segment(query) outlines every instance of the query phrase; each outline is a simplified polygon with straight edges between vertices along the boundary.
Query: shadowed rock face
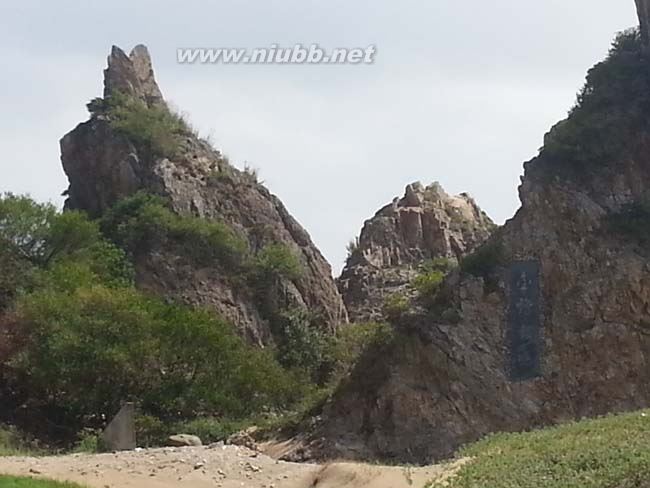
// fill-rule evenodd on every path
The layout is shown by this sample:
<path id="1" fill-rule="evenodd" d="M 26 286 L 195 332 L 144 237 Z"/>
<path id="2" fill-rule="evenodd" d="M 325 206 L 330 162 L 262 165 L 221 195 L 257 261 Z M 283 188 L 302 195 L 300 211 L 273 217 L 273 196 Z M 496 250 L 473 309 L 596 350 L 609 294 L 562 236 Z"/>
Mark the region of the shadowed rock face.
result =
<path id="1" fill-rule="evenodd" d="M 312 242 L 308 234 L 290 214 L 279 199 L 273 195 L 250 174 L 236 170 L 220 153 L 204 141 L 189 133 L 181 140 L 178 155 L 171 158 L 157 158 L 138 150 L 135 143 L 114 130 L 105 116 L 97 115 L 78 126 L 61 140 L 61 160 L 70 183 L 66 208 L 86 210 L 91 216 L 99 216 L 120 199 L 142 190 L 166 197 L 176 213 L 225 222 L 249 241 L 251 249 L 255 251 L 270 243 L 281 243 L 290 249 L 301 261 L 304 271 L 300 277 L 292 281 L 284 280 L 280 285 L 282 298 L 293 307 L 304 308 L 321 318 L 321 326 L 331 331 L 347 320 L 347 314 L 332 277 L 330 266 Z M 259 306 L 248 289 L 232 286 L 233 279 L 217 267 L 197 267 L 189 260 L 166 249 L 157 249 L 136 259 L 137 286 L 164 296 L 176 298 L 191 304 L 211 307 L 236 324 L 245 336 L 255 343 L 265 343 L 271 340 L 269 325 L 260 313 Z M 119 48 L 113 46 L 105 72 L 104 97 L 117 92 L 142 100 L 150 106 L 165 104 L 155 79 L 149 55 L 145 46 L 137 46 L 128 56 Z"/>
<path id="2" fill-rule="evenodd" d="M 418 273 L 419 266 L 427 260 L 442 258 L 456 261 L 473 250 L 487 239 L 496 226 L 468 195 L 449 196 L 437 182 L 425 188 L 417 182 L 406 187 L 404 197 L 397 198 L 381 209 L 370 219 L 365 222 L 356 246 L 349 257 L 338 283 L 350 317 L 354 321 L 369 321 L 381 319 L 381 308 L 386 298 L 395 293 L 408 293 L 407 286 Z"/>

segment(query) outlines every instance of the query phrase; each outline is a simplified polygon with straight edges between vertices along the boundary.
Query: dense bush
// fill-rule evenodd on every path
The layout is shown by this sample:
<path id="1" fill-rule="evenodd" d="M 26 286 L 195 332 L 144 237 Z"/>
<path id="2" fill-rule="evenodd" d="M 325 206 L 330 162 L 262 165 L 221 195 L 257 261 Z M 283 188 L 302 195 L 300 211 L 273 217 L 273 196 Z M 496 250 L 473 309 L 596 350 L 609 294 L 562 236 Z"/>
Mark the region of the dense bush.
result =
<path id="1" fill-rule="evenodd" d="M 278 346 L 277 357 L 282 365 L 290 369 L 298 369 L 304 371 L 314 379 L 325 358 L 326 337 L 314 324 L 314 318 L 305 309 L 292 309 L 278 313 L 273 322 L 274 332 Z"/>
<path id="2" fill-rule="evenodd" d="M 3 251 L 10 251 L 17 257 L 35 264 L 41 264 L 48 260 L 52 253 L 51 248 L 47 245 L 50 235 L 50 229 L 57 214 L 55 207 L 50 204 L 38 204 L 28 197 L 5 194 L 0 197 L 0 240 Z"/>
<path id="3" fill-rule="evenodd" d="M 335 382 L 345 374 L 351 370 L 366 349 L 390 342 L 393 337 L 393 330 L 388 324 L 371 322 L 369 323 L 361 323 L 351 324 L 345 327 L 341 327 L 333 337 L 329 338 L 326 351 L 327 365 L 329 370 L 330 380 Z"/>
<path id="4" fill-rule="evenodd" d="M 143 412 L 159 418 L 190 418 L 204 414 L 241 417 L 264 408 L 280 408 L 286 406 L 299 391 L 268 353 L 246 346 L 229 325 L 208 312 L 167 304 L 128 288 L 114 289 L 96 286 L 69 292 L 46 290 L 37 292 L 21 300 L 17 310 L 19 326 L 26 330 L 30 338 L 29 344 L 10 364 L 30 393 L 30 405 L 36 409 L 54 408 L 68 425 L 79 427 L 101 423 L 101 418 L 115 414 L 124 400 L 137 401 Z"/>
<path id="5" fill-rule="evenodd" d="M 172 112 L 165 104 L 156 104 L 150 105 L 139 99 L 120 93 L 113 93 L 110 97 L 103 99 L 94 99 L 87 106 L 90 112 L 95 115 L 101 114 L 107 116 L 111 127 L 126 137 L 140 149 L 155 157 L 167 157 L 172 158 L 179 154 L 183 136 L 187 135 L 192 132 L 181 116 Z"/>
<path id="6" fill-rule="evenodd" d="M 280 276 L 294 278 L 300 275 L 299 261 L 286 249 L 277 245 L 266 246 L 255 258 L 249 254 L 247 243 L 223 224 L 175 215 L 160 199 L 140 193 L 119 203 L 101 222 L 101 227 L 120 247 L 105 239 L 97 223 L 76 212 L 59 213 L 49 205 L 40 205 L 25 197 L 7 196 L 0 200 L 0 239 L 7 244 L 0 249 L 0 263 L 16 262 L 16 270 L 30 266 L 29 286 L 20 292 L 12 291 L 13 310 L 0 316 L 0 338 L 4 347 L 0 347 L 0 386 L 7 404 L 22 405 L 24 414 L 39 421 L 30 426 L 38 431 L 41 423 L 56 425 L 55 434 L 88 446 L 92 436 L 74 436 L 82 428 L 97 428 L 119 409 L 121 402 L 131 400 L 138 404 L 143 417 L 168 429 L 186 422 L 192 427 L 226 431 L 248 416 L 282 410 L 299 401 L 302 394 L 310 389 L 302 372 L 320 361 L 320 346 L 309 349 L 312 340 L 301 336 L 300 324 L 288 316 L 283 332 L 287 344 L 306 344 L 302 357 L 283 357 L 290 368 L 284 370 L 271 350 L 265 351 L 247 346 L 230 325 L 212 313 L 166 302 L 144 295 L 133 288 L 133 269 L 123 248 L 135 253 L 156 241 L 167 242 L 188 258 L 209 264 L 217 263 L 241 271 L 243 276 Z M 203 416 L 213 419 L 201 424 Z"/>
<path id="7" fill-rule="evenodd" d="M 101 227 L 104 233 L 119 245 L 133 254 L 144 252 L 161 243 L 171 243 L 180 254 L 189 258 L 200 264 L 220 264 L 226 268 L 233 269 L 242 267 L 248 257 L 248 244 L 224 223 L 202 219 L 197 217 L 178 215 L 168 208 L 162 198 L 141 192 L 122 200 L 103 216 Z"/>
<path id="8" fill-rule="evenodd" d="M 387 320 L 392 321 L 398 320 L 401 316 L 407 312 L 411 306 L 409 298 L 405 293 L 397 292 L 389 295 L 385 298 L 382 307 L 382 314 Z"/>
<path id="9" fill-rule="evenodd" d="M 0 264 L 3 271 L 0 281 L 0 310 L 8 305 L 7 301 L 15 299 L 16 295 L 39 286 L 57 286 L 70 289 L 86 284 L 102 282 L 110 286 L 126 286 L 132 282 L 133 271 L 123 252 L 103 238 L 97 224 L 89 220 L 82 212 L 59 213 L 51 204 L 38 204 L 28 197 L 7 194 L 0 198 Z"/>
<path id="10" fill-rule="evenodd" d="M 297 257 L 286 245 L 277 243 L 265 246 L 256 256 L 253 264 L 259 278 L 265 283 L 277 278 L 284 278 L 292 281 L 298 279 L 301 275 L 303 271 L 302 265 Z"/>
<path id="11" fill-rule="evenodd" d="M 425 261 L 420 267 L 418 275 L 412 280 L 411 285 L 413 289 L 417 292 L 418 298 L 423 304 L 428 307 L 432 306 L 438 294 L 445 276 L 449 271 L 455 267 L 455 263 L 449 259 L 441 258 Z"/>
<path id="12" fill-rule="evenodd" d="M 499 267 L 504 265 L 506 259 L 502 241 L 498 235 L 494 235 L 491 239 L 472 253 L 463 258 L 460 262 L 460 270 L 465 273 L 470 274 L 474 276 L 483 278 L 489 288 L 495 288 L 498 278 L 495 274 Z"/>
<path id="13" fill-rule="evenodd" d="M 614 42 L 608 57 L 589 71 L 585 85 L 578 97 L 577 102 L 566 120 L 555 126 L 547 136 L 541 154 L 544 160 L 559 165 L 564 169 L 585 171 L 592 167 L 622 160 L 634 150 L 639 140 L 638 134 L 648 129 L 650 120 L 650 60 L 641 40 L 638 29 L 621 33 Z"/>

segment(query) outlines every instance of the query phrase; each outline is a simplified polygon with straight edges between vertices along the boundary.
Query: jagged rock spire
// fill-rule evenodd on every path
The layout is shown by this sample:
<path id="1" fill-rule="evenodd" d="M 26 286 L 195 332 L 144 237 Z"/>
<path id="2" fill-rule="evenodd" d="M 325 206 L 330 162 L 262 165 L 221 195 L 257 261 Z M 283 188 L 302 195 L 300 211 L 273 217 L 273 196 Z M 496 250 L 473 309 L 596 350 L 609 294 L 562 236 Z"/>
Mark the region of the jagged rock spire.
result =
<path id="1" fill-rule="evenodd" d="M 137 45 L 128 56 L 117 46 L 112 47 L 111 53 L 108 57 L 108 66 L 104 73 L 104 98 L 114 92 L 119 91 L 139 98 L 150 104 L 163 103 L 163 96 L 156 82 L 149 53 L 147 47 L 143 45 Z"/>
<path id="2" fill-rule="evenodd" d="M 646 45 L 650 42 L 650 0 L 635 0 L 638 15 L 640 23 L 640 28 L 643 40 Z"/>

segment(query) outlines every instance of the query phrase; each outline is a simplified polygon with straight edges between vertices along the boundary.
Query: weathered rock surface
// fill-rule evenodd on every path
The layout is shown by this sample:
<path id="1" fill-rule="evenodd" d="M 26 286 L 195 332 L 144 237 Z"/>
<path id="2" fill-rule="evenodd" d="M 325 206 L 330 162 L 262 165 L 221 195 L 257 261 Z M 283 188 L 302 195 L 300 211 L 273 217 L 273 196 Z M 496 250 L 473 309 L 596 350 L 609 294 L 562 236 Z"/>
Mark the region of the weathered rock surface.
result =
<path id="1" fill-rule="evenodd" d="M 322 327 L 332 330 L 347 320 L 347 314 L 331 274 L 331 268 L 299 223 L 291 216 L 279 199 L 272 194 L 249 173 L 236 170 L 220 153 L 198 137 L 189 135 L 182 140 L 179 155 L 172 158 L 157 158 L 138 150 L 134 142 L 114 130 L 107 119 L 99 115 L 78 126 L 61 140 L 61 159 L 70 183 L 66 208 L 86 210 L 91 216 L 99 216 L 120 199 L 143 189 L 167 198 L 177 213 L 225 222 L 249 241 L 252 251 L 258 250 L 268 243 L 282 243 L 299 257 L 305 272 L 293 281 L 283 280 L 283 295 L 293 306 L 305 308 L 322 318 Z M 164 296 L 179 298 L 187 303 L 212 307 L 236 324 L 252 342 L 265 343 L 270 340 L 270 330 L 251 294 L 244 289 L 233 287 L 232 282 L 220 269 L 210 267 L 198 268 L 183 256 L 176 255 L 167 249 L 160 249 L 139 258 L 136 264 L 137 282 L 140 287 Z M 128 57 L 120 48 L 113 47 L 105 72 L 104 97 L 117 92 L 137 98 L 152 106 L 165 103 L 154 77 L 149 55 L 145 46 L 137 46 Z"/>
<path id="2" fill-rule="evenodd" d="M 468 194 L 449 196 L 437 182 L 426 187 L 417 182 L 407 186 L 403 198 L 397 198 L 377 212 L 375 216 L 365 222 L 356 246 L 350 255 L 338 283 L 350 317 L 354 321 L 370 321 L 380 319 L 382 306 L 387 296 L 397 293 L 407 293 L 406 287 L 417 274 L 420 265 L 427 260 L 442 258 L 456 261 L 483 243 L 490 235 L 496 226 Z"/>
<path id="3" fill-rule="evenodd" d="M 546 140 L 551 145 L 563 130 L 569 145 L 554 146 L 526 164 L 520 192 L 521 207 L 517 214 L 491 237 L 487 245 L 499 252 L 483 253 L 483 275 L 453 273 L 443 286 L 448 306 L 456 310 L 457 321 L 449 322 L 433 314 L 412 313 L 396 323 L 396 341 L 368 353 L 323 413 L 324 420 L 309 448 L 330 457 L 377 458 L 423 463 L 449 456 L 461 445 L 495 431 L 519 431 L 570 420 L 650 406 L 650 252 L 647 239 L 635 237 L 648 227 L 647 192 L 650 187 L 650 135 L 646 124 L 635 122 L 628 107 L 647 110 L 645 94 L 650 81 L 645 54 L 635 48 L 631 34 L 616 61 L 602 66 L 585 96 L 601 101 L 610 93 L 622 95 L 597 104 L 584 101 Z M 538 262 L 540 287 L 539 316 L 541 340 L 540 374 L 528 380 L 515 380 L 511 367 L 515 352 L 510 339 L 509 311 L 527 308 L 532 304 L 511 299 L 515 283 L 508 278 L 512 265 L 521 261 Z M 613 115 L 629 121 L 626 132 L 615 133 L 592 124 Z M 625 82 L 646 87 L 637 94 L 626 85 L 609 84 L 608 80 L 618 80 L 620 62 L 634 75 Z M 617 151 L 598 152 L 604 145 Z M 579 159 L 585 154 L 595 155 L 588 160 Z"/>

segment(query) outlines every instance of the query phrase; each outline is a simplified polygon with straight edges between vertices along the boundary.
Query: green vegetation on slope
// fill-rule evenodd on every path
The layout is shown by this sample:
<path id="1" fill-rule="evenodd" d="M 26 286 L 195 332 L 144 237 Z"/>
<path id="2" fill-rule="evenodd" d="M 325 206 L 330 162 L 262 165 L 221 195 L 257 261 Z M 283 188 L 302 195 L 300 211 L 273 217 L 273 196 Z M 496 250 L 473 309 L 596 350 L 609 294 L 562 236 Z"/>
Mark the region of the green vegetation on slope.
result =
<path id="1" fill-rule="evenodd" d="M 41 430 L 45 424 L 55 426 L 52 437 L 71 440 L 84 427 L 96 428 L 119 409 L 120 401 L 136 400 L 142 413 L 168 423 L 204 416 L 238 419 L 265 411 L 282 411 L 298 401 L 309 386 L 298 371 L 283 369 L 271 352 L 250 347 L 235 333 L 235 329 L 214 313 L 168 302 L 145 295 L 134 288 L 131 267 L 125 252 L 104 238 L 97 223 L 78 212 L 57 213 L 51 206 L 37 204 L 28 198 L 6 195 L 0 199 L 0 255 L 19 264 L 16 269 L 28 270 L 29 280 L 15 280 L 15 287 L 8 292 L 10 305 L 0 317 L 0 389 L 6 416 L 20 406 L 21 415 L 35 419 L 28 427 Z M 216 247 L 215 253 L 225 254 L 234 238 L 230 230 L 208 222 L 174 219 L 168 210 L 152 206 L 146 207 L 175 233 L 174 238 L 193 240 L 195 246 Z M 134 228 L 130 220 L 117 228 L 127 234 L 137 226 L 159 221 L 138 219 Z M 277 267 L 269 263 L 268 257 L 264 269 Z"/>
<path id="2" fill-rule="evenodd" d="M 104 99 L 97 98 L 88 103 L 87 108 L 94 116 L 101 115 L 107 117 L 110 125 L 117 132 L 125 136 L 141 150 L 146 154 L 156 157 L 170 157 L 178 156 L 183 137 L 192 133 L 186 121 L 179 115 L 173 112 L 163 103 L 149 105 L 143 101 L 118 92 Z"/>
<path id="3" fill-rule="evenodd" d="M 556 125 L 547 136 L 540 155 L 546 161 L 557 166 L 559 170 L 571 171 L 577 174 L 588 171 L 590 167 L 615 163 L 629 157 L 642 139 L 639 135 L 650 128 L 650 61 L 647 50 L 643 49 L 639 30 L 635 29 L 619 34 L 613 44 L 608 57 L 590 70 L 585 85 L 567 119 Z"/>
<path id="4" fill-rule="evenodd" d="M 463 449 L 458 456 L 472 458 L 447 485 L 431 483 L 428 488 L 548 488 L 645 488 L 650 486 L 650 410 L 578 422 L 527 433 L 494 435 Z"/>
<path id="5" fill-rule="evenodd" d="M 60 482 L 24 477 L 17 477 L 0 475 L 0 488 L 82 488 L 81 485 L 67 482 Z"/>
<path id="6" fill-rule="evenodd" d="M 215 441 L 252 421 L 263 423 L 290 413 L 292 418 L 312 408 L 352 364 L 366 343 L 383 330 L 379 325 L 351 327 L 333 338 L 315 328 L 317 318 L 296 310 L 277 308 L 268 310 L 277 334 L 277 347 L 263 350 L 248 345 L 235 333 L 235 328 L 213 312 L 178 304 L 144 294 L 134 287 L 132 258 L 161 244 L 200 264 L 219 267 L 238 278 L 234 285 L 251 287 L 260 303 L 274 302 L 273 293 L 280 281 L 300 279 L 303 265 L 288 247 L 272 243 L 254 253 L 245 241 L 225 224 L 173 213 L 162 200 L 142 193 L 121 201 L 98 222 L 79 212 L 58 213 L 52 206 L 39 204 L 26 197 L 0 195 L 0 261 L 16 264 L 5 268 L 0 290 L 0 421 L 9 421 L 59 447 L 95 450 L 97 430 L 119 409 L 121 401 L 135 401 L 139 410 L 138 431 L 145 444 L 156 445 L 175 430 L 195 432 Z M 7 442 L 6 453 L 16 450 Z"/>

